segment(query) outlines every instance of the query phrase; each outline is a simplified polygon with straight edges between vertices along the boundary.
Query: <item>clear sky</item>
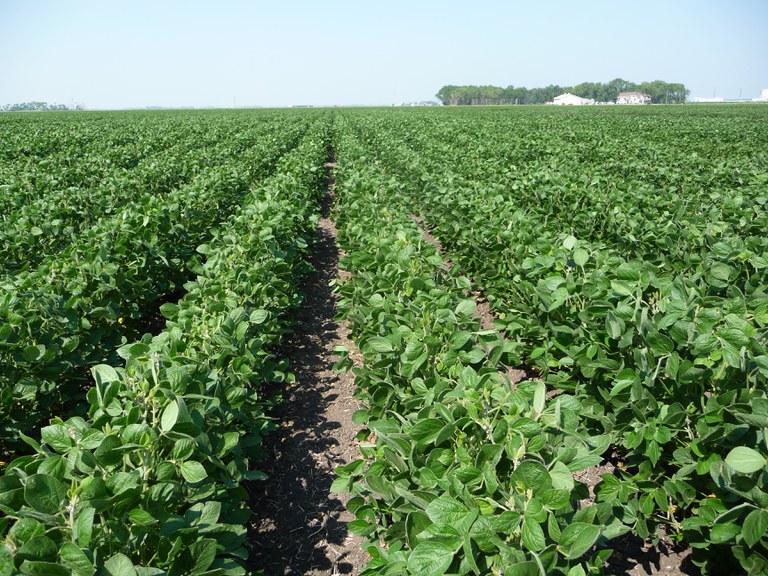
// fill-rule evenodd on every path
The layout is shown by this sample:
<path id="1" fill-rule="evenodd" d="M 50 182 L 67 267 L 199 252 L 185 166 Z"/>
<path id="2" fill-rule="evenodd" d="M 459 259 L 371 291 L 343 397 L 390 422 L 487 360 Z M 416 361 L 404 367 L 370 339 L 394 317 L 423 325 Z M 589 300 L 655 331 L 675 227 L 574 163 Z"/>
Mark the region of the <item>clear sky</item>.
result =
<path id="1" fill-rule="evenodd" d="M 154 106 L 213 106 L 372 105 L 436 99 L 434 95 L 444 84 L 482 84 L 537 87 L 555 84 L 565 86 L 587 81 L 606 82 L 617 77 L 636 82 L 656 80 L 685 83 L 693 96 L 755 97 L 768 86 L 768 0 L 476 0 L 459 2 L 452 0 L 250 0 L 0 0 L 0 105 L 36 100 L 65 104 L 82 103 L 88 108 L 116 108 Z"/>

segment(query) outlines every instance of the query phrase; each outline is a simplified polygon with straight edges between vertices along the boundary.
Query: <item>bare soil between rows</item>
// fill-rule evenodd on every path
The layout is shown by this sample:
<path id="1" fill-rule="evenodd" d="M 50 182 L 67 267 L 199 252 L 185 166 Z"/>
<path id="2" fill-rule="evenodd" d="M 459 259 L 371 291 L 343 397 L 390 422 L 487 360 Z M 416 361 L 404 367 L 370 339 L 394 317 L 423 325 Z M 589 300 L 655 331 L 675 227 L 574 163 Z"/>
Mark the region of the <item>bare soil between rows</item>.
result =
<path id="1" fill-rule="evenodd" d="M 327 576 L 345 574 L 359 574 L 368 560 L 361 539 L 348 532 L 346 524 L 355 518 L 345 509 L 346 497 L 330 492 L 335 467 L 359 458 L 356 435 L 361 428 L 350 419 L 359 406 L 354 398 L 354 377 L 351 372 L 340 374 L 333 369 L 335 346 L 342 345 L 354 350 L 345 324 L 336 322 L 336 299 L 331 282 L 339 276 L 338 266 L 340 251 L 336 244 L 336 229 L 328 215 L 333 199 L 333 179 L 329 176 L 328 190 L 322 204 L 322 214 L 310 260 L 315 270 L 305 278 L 301 287 L 305 300 L 295 313 L 296 325 L 277 353 L 288 360 L 296 381 L 282 391 L 283 401 L 272 414 L 279 422 L 279 429 L 265 440 L 266 457 L 259 467 L 270 475 L 266 481 L 253 484 L 250 569 L 263 571 L 266 576 L 287 575 Z"/>

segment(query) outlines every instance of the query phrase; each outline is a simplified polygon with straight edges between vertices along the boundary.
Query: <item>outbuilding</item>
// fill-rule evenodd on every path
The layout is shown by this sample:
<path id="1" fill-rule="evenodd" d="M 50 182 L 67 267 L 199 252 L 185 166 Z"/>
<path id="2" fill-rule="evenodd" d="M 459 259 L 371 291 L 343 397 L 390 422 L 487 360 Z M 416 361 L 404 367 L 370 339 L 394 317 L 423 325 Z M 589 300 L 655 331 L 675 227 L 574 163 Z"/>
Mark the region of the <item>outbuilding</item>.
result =
<path id="1" fill-rule="evenodd" d="M 552 104 L 555 105 L 590 105 L 594 104 L 594 100 L 590 99 L 583 98 L 573 94 L 569 93 L 565 93 L 554 98 Z"/>
<path id="2" fill-rule="evenodd" d="M 639 92 L 622 92 L 618 94 L 616 102 L 618 104 L 649 104 L 651 101 L 651 97 L 646 94 Z"/>

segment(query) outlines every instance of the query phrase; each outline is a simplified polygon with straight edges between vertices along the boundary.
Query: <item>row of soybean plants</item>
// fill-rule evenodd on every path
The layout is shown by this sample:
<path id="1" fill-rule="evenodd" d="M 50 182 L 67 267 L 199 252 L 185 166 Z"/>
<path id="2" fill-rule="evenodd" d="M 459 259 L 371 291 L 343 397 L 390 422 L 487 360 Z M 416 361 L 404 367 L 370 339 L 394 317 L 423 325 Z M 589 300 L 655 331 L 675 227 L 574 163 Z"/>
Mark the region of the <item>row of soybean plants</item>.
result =
<path id="1" fill-rule="evenodd" d="M 61 165 L 55 165 L 47 158 L 29 161 L 21 173 L 11 173 L 0 176 L 5 183 L 7 200 L 3 205 L 4 226 L 0 234 L 0 269 L 5 273 L 32 268 L 47 256 L 59 250 L 95 222 L 141 202 L 143 197 L 162 195 L 186 183 L 200 172 L 244 152 L 259 142 L 266 142 L 275 126 L 257 114 L 244 118 L 199 114 L 188 116 L 139 116 L 134 119 L 124 145 L 116 145 L 114 139 L 126 129 L 123 115 L 103 117 L 103 132 L 85 156 L 80 150 L 64 152 L 56 157 Z M 87 116 L 72 116 L 69 131 L 73 134 L 88 129 Z M 102 169 L 98 175 L 83 176 L 81 171 L 90 164 L 98 165 Z M 47 180 L 38 183 L 44 176 L 58 183 L 55 189 L 46 189 Z M 121 161 L 115 161 L 115 148 L 122 149 Z M 135 135 L 138 126 L 145 130 Z M 15 208 L 13 200 L 21 201 Z"/>
<path id="2" fill-rule="evenodd" d="M 196 248 L 210 237 L 212 228 L 227 220 L 253 182 L 273 173 L 277 160 L 295 146 L 307 129 L 307 121 L 296 116 L 273 121 L 274 135 L 265 133 L 243 152 L 237 144 L 228 150 L 231 154 L 204 168 L 186 183 L 163 194 L 141 194 L 135 202 L 81 230 L 60 252 L 44 258 L 37 267 L 4 276 L 0 281 L 0 444 L 10 452 L 19 447 L 19 433 L 33 434 L 39 423 L 52 415 L 84 409 L 81 401 L 90 379 L 88 367 L 100 362 L 116 361 L 116 349 L 126 341 L 140 337 L 157 302 L 183 290 L 183 284 L 197 272 Z"/>
<path id="3" fill-rule="evenodd" d="M 263 414 L 267 401 L 259 389 L 264 382 L 285 379 L 284 364 L 269 351 L 286 331 L 286 311 L 298 301 L 297 275 L 306 269 L 307 238 L 314 232 L 327 152 L 327 124 L 317 122 L 297 147 L 278 161 L 273 175 L 242 193 L 232 217 L 211 232 L 210 238 L 198 247 L 197 277 L 185 285 L 186 293 L 178 302 L 161 306 L 168 323 L 161 333 L 119 348 L 124 364 L 101 364 L 92 368 L 95 385 L 87 392 L 87 414 L 53 419 L 41 431 L 40 442 L 27 438 L 35 453 L 11 461 L 0 478 L 0 572 L 36 575 L 232 575 L 245 574 L 247 509 L 244 481 L 264 476 L 252 464 L 263 435 L 273 426 Z"/>
<path id="4" fill-rule="evenodd" d="M 461 118 L 455 127 L 445 116 L 432 145 L 428 136 L 399 139 L 397 127 L 378 129 L 387 119 L 377 118 L 378 141 L 371 145 L 388 171 L 397 175 L 399 186 L 455 258 L 491 298 L 519 357 L 537 369 L 550 387 L 575 393 L 584 405 L 582 413 L 596 433 L 609 434 L 628 464 L 597 487 L 598 501 L 612 504 L 615 515 L 641 537 L 654 537 L 658 523 L 694 547 L 694 561 L 705 569 L 768 573 L 768 254 L 765 133 L 746 120 L 765 117 L 765 109 L 734 110 L 730 119 L 666 108 L 653 115 L 588 111 L 546 115 L 545 131 L 539 117 L 512 116 L 509 123 L 479 115 L 474 131 Z M 453 138 L 476 143 L 485 151 L 476 161 L 471 154 L 445 154 Z M 632 167 L 623 175 L 619 166 L 604 161 L 613 153 Z M 582 150 L 574 142 L 593 142 L 600 152 Z M 371 126 L 358 117 L 357 130 L 371 135 Z M 499 145 L 498 156 L 483 145 L 487 140 Z M 632 123 L 641 123 L 642 133 L 631 132 Z M 722 141 L 710 135 L 723 131 Z"/>
<path id="5" fill-rule="evenodd" d="M 130 170 L 141 160 L 178 142 L 195 131 L 201 139 L 212 127 L 173 115 L 145 115 L 110 112 L 81 114 L 7 114 L 0 118 L 0 156 L 4 160 L 0 165 L 0 197 L 4 211 L 10 212 L 38 199 L 47 193 L 72 187 L 90 187 L 117 170 Z"/>
<path id="6" fill-rule="evenodd" d="M 527 381 L 513 387 L 504 373 L 514 352 L 497 331 L 481 329 L 474 301 L 467 297 L 471 282 L 451 269 L 413 221 L 410 200 L 402 196 L 397 180 L 385 174 L 359 142 L 343 117 L 337 117 L 335 151 L 338 164 L 336 176 L 338 240 L 345 255 L 340 263 L 352 276 L 338 286 L 340 315 L 350 322 L 352 337 L 364 358 L 363 365 L 355 368 L 357 395 L 364 407 L 354 418 L 364 425 L 360 459 L 336 470 L 335 490 L 353 493 L 348 507 L 356 516 L 349 529 L 367 538 L 371 560 L 362 574 L 407 574 L 429 576 L 448 574 L 504 574 L 508 576 L 555 574 L 574 576 L 599 571 L 610 551 L 593 552 L 595 546 L 628 530 L 612 513 L 611 503 L 588 506 L 578 504 L 589 497 L 588 487 L 574 477 L 576 473 L 600 462 L 610 437 L 591 433 L 583 424 L 580 415 L 584 408 L 577 396 L 566 392 L 553 399 L 547 397 L 544 382 Z M 341 351 L 340 367 L 351 367 L 351 360 Z"/>

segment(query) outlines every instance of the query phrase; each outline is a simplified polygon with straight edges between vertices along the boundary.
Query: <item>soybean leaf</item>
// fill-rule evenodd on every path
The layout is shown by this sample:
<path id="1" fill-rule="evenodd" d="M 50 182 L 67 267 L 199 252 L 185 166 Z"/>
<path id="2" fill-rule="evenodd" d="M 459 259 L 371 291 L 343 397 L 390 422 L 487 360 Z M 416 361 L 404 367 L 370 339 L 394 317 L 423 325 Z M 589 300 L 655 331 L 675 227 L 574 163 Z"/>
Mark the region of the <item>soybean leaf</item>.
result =
<path id="1" fill-rule="evenodd" d="M 568 559 L 575 559 L 580 557 L 588 551 L 593 546 L 600 534 L 600 527 L 596 525 L 586 523 L 576 522 L 567 526 L 562 532 L 558 546 L 558 550 Z"/>
<path id="2" fill-rule="evenodd" d="M 766 459 L 758 452 L 750 447 L 740 446 L 732 449 L 726 457 L 725 462 L 737 472 L 745 474 L 750 474 L 759 470 L 766 466 Z"/>
<path id="3" fill-rule="evenodd" d="M 447 571 L 453 560 L 454 550 L 445 543 L 433 541 L 422 541 L 416 546 L 408 557 L 407 566 L 410 573 L 415 575 L 424 576 L 441 576 Z"/>

